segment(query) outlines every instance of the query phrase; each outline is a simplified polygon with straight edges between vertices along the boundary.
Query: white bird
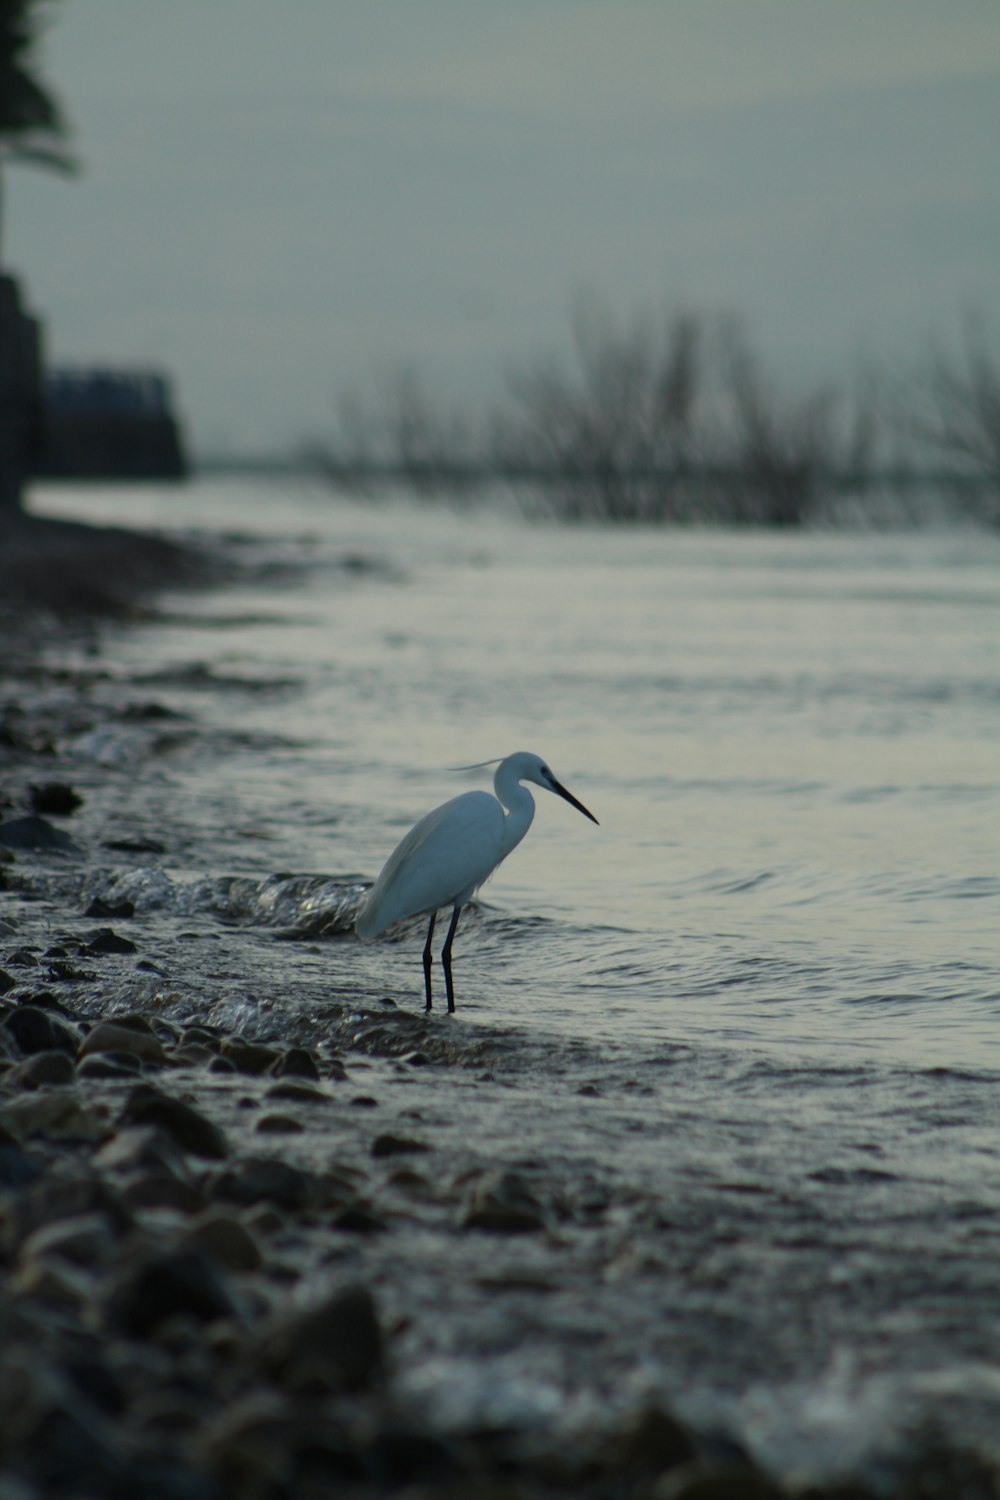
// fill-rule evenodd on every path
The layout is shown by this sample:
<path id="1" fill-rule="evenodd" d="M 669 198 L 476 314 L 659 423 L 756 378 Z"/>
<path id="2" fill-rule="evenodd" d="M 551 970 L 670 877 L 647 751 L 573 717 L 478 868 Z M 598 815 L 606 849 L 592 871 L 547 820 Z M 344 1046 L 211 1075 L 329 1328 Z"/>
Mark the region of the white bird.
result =
<path id="1" fill-rule="evenodd" d="M 451 951 L 462 907 L 522 840 L 530 827 L 536 807 L 532 795 L 521 783 L 527 780 L 559 795 L 596 824 L 598 820 L 558 781 L 541 757 L 522 750 L 500 760 L 494 775 L 495 797 L 484 791 L 469 791 L 446 802 L 420 819 L 391 853 L 354 922 L 357 934 L 366 941 L 377 937 L 395 923 L 415 916 L 431 914 L 423 958 L 427 1012 L 432 1009 L 431 946 L 438 910 L 449 905 L 454 909 L 441 956 L 446 984 L 448 1013 L 455 1012 Z"/>

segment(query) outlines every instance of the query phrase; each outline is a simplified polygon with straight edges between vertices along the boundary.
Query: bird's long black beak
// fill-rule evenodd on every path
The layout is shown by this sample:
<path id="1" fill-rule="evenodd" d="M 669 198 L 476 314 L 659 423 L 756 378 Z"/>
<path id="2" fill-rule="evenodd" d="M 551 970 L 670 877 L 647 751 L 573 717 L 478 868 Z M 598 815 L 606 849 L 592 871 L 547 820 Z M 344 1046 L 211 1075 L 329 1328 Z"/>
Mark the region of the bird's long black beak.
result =
<path id="1" fill-rule="evenodd" d="M 552 776 L 552 790 L 559 795 L 590 820 L 599 826 L 597 818 L 573 795 Z"/>

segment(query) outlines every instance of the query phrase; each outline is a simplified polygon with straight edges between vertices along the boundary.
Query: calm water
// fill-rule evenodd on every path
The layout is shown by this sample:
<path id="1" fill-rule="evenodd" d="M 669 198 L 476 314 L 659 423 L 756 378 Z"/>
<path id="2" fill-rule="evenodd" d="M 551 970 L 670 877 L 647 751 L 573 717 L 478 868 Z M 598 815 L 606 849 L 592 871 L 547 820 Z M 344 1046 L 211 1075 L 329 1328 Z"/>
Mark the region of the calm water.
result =
<path id="1" fill-rule="evenodd" d="M 699 1411 L 737 1400 L 760 1452 L 789 1441 L 789 1381 L 795 1380 L 801 1433 L 827 1433 L 931 1401 L 992 1432 L 1000 1405 L 1000 1135 L 1000 539 L 971 535 L 851 536 L 565 530 L 400 504 L 354 505 L 302 484 L 203 481 L 179 492 L 42 492 L 37 509 L 220 534 L 248 571 L 234 589 L 168 600 L 169 621 L 110 636 L 98 695 L 127 690 L 184 714 L 173 737 L 142 721 L 82 734 L 73 749 L 82 779 L 118 776 L 115 798 L 91 811 L 105 840 L 117 829 L 162 839 L 165 858 L 103 863 L 101 879 L 181 918 L 251 916 L 242 944 L 210 971 L 174 952 L 173 986 L 248 1023 L 247 972 L 282 997 L 267 1010 L 272 1029 L 326 992 L 420 1009 L 422 928 L 370 947 L 348 939 L 277 947 L 266 941 L 269 921 L 293 925 L 315 910 L 346 913 L 405 828 L 432 805 L 490 778 L 447 769 L 524 748 L 538 751 L 601 821 L 598 829 L 542 791 L 533 830 L 462 921 L 454 960 L 461 1026 L 501 1031 L 519 1053 L 523 1150 L 547 1143 L 689 1203 L 709 1185 L 745 1194 L 740 1223 L 757 1249 L 811 1222 L 817 1249 L 800 1294 L 814 1324 L 787 1334 L 769 1382 L 751 1357 L 717 1352 L 743 1396 L 703 1350 L 684 1358 L 683 1319 L 694 1303 L 671 1305 L 674 1362 L 651 1347 L 645 1358 L 676 1399 Z M 715 1298 L 758 1339 L 749 1303 L 784 1295 L 787 1263 L 776 1255 L 766 1277 L 749 1250 Z M 603 1095 L 584 1117 L 576 1091 L 587 1084 Z"/>

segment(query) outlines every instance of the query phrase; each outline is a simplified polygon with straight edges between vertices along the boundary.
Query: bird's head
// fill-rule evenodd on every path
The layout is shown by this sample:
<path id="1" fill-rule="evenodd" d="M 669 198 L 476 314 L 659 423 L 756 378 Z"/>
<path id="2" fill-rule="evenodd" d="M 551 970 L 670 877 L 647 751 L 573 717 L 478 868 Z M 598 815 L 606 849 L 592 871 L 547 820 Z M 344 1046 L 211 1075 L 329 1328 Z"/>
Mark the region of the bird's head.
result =
<path id="1" fill-rule="evenodd" d="M 507 768 L 517 781 L 530 781 L 558 795 L 597 825 L 598 821 L 590 811 L 561 784 L 545 761 L 533 753 L 521 751 L 507 757 L 501 764 L 501 769 Z"/>

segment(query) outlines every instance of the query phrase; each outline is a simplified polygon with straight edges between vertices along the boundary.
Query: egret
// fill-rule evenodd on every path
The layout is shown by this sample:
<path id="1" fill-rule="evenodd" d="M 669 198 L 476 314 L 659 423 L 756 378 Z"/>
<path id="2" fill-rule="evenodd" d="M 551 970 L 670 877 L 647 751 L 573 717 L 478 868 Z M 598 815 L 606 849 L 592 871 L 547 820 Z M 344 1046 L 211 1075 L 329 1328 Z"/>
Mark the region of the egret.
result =
<path id="1" fill-rule="evenodd" d="M 374 939 L 395 923 L 424 914 L 431 916 L 422 958 L 427 1011 L 432 1010 L 432 942 L 438 910 L 451 905 L 451 920 L 441 955 L 446 984 L 448 1013 L 455 1012 L 451 952 L 462 908 L 527 834 L 535 812 L 534 799 L 522 782 L 530 782 L 557 794 L 596 824 L 599 820 L 559 782 L 542 758 L 522 750 L 499 760 L 493 779 L 495 797 L 484 791 L 469 791 L 444 803 L 421 818 L 393 850 L 354 922 L 357 934 L 364 940 Z"/>

